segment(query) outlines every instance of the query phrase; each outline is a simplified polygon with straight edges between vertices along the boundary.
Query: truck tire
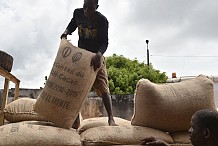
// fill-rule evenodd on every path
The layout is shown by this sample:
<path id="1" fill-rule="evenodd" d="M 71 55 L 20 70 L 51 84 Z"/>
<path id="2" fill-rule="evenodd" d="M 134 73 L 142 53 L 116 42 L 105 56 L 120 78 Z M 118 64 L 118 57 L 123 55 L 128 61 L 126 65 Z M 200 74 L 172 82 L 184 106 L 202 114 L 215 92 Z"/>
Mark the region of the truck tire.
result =
<path id="1" fill-rule="evenodd" d="M 10 72 L 12 68 L 13 62 L 13 57 L 5 52 L 0 50 L 0 66 L 7 71 Z"/>

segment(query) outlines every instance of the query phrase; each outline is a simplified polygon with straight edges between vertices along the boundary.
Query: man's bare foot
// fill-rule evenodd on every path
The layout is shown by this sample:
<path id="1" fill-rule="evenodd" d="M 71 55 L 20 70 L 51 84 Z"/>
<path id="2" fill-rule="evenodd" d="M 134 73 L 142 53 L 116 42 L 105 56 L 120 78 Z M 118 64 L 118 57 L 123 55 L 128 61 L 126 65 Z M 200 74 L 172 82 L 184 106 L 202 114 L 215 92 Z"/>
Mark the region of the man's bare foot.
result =
<path id="1" fill-rule="evenodd" d="M 114 119 L 109 119 L 108 122 L 109 126 L 119 126 L 115 123 Z"/>

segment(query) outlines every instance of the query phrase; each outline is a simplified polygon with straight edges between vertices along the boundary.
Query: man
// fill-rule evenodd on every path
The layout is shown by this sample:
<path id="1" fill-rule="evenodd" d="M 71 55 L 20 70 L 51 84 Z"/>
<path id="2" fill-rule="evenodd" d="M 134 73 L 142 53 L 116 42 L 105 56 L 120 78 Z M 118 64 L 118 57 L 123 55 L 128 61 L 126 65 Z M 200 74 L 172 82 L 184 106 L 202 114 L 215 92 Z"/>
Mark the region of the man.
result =
<path id="1" fill-rule="evenodd" d="M 208 110 L 204 109 L 206 110 L 201 110 L 197 112 L 192 116 L 191 123 L 191 128 L 189 129 L 190 139 L 193 145 L 196 146 L 217 146 L 218 144 L 218 112 L 207 109 Z"/>
<path id="2" fill-rule="evenodd" d="M 198 111 L 192 116 L 191 121 L 191 128 L 189 129 L 190 139 L 193 146 L 218 146 L 218 113 L 217 111 L 213 111 L 208 109 L 203 109 L 205 110 L 200 110 Z M 170 145 L 161 140 L 151 137 L 143 140 L 143 144 L 145 145 L 152 146 L 168 146 Z"/>
<path id="3" fill-rule="evenodd" d="M 84 3 L 83 8 L 77 9 L 74 10 L 73 18 L 72 18 L 65 31 L 61 36 L 61 40 L 63 38 L 67 38 L 67 35 L 71 34 L 73 32 L 78 28 L 79 39 L 78 43 L 78 47 L 94 53 L 96 53 L 96 55 L 92 58 L 91 62 L 91 66 L 93 66 L 94 70 L 97 70 L 97 68 L 101 68 L 100 69 L 97 74 L 93 87 L 96 91 L 98 95 L 102 97 L 106 110 L 108 114 L 108 124 L 111 126 L 115 125 L 115 123 L 112 112 L 112 103 L 108 85 L 108 78 L 105 63 L 101 64 L 101 59 L 103 55 L 107 49 L 108 43 L 108 23 L 107 18 L 100 13 L 101 12 L 96 11 L 99 5 L 98 4 L 98 0 L 84 0 Z M 78 128 L 79 124 L 79 116 L 78 116 L 74 124 L 74 128 Z"/>

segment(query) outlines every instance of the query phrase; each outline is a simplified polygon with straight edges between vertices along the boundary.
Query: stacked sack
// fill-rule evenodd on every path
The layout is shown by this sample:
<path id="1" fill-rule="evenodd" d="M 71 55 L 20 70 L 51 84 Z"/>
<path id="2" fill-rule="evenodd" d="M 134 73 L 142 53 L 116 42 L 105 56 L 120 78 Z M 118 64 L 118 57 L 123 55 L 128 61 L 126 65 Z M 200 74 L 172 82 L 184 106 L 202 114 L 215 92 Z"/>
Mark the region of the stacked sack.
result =
<path id="1" fill-rule="evenodd" d="M 132 125 L 146 126 L 159 129 L 165 131 L 170 132 L 183 131 L 187 131 L 190 127 L 190 121 L 192 116 L 196 111 L 207 108 L 214 110 L 216 110 L 215 102 L 214 97 L 214 91 L 213 82 L 205 76 L 199 76 L 194 79 L 186 80 L 178 83 L 162 84 L 157 84 L 153 83 L 146 79 L 140 80 L 137 85 L 137 91 L 135 95 L 135 102 L 134 100 L 135 107 L 134 114 L 132 120 Z"/>
<path id="2" fill-rule="evenodd" d="M 177 83 L 163 84 L 157 84 L 153 83 L 146 79 L 142 79 L 138 82 L 136 91 L 135 96 L 135 103 L 134 114 L 131 120 L 131 125 L 121 125 L 113 127 L 114 126 L 98 126 L 87 129 L 80 134 L 82 143 L 87 146 L 92 145 L 137 145 L 141 144 L 141 140 L 147 137 L 153 136 L 153 137 L 161 139 L 169 143 L 173 146 L 192 146 L 189 139 L 188 130 L 190 127 L 190 121 L 193 114 L 198 110 L 207 108 L 212 110 L 216 109 L 214 98 L 214 93 L 213 82 L 205 76 L 201 75 L 193 79 L 188 80 Z"/>
<path id="3" fill-rule="evenodd" d="M 97 117 L 83 120 L 80 127 L 77 130 L 69 128 L 72 124 L 80 109 L 85 97 L 86 92 L 80 97 L 76 98 L 60 95 L 55 92 L 53 90 L 54 86 L 57 87 L 55 83 L 56 75 L 49 75 L 52 76 L 45 86 L 45 91 L 37 100 L 24 98 L 19 99 L 7 105 L 4 111 L 5 119 L 12 123 L 0 127 L 0 145 L 74 145 L 76 146 L 81 145 L 85 146 L 96 145 L 139 145 L 142 143 L 141 139 L 152 136 L 156 138 L 161 139 L 169 143 L 173 146 L 191 146 L 188 134 L 187 132 L 190 127 L 191 116 L 198 110 L 208 108 L 213 110 L 216 109 L 214 98 L 214 93 L 213 82 L 205 76 L 200 76 L 196 78 L 177 83 L 165 84 L 155 84 L 146 79 L 142 79 L 138 82 L 135 97 L 135 103 L 134 114 L 131 121 L 129 121 L 116 117 L 114 117 L 117 126 L 108 126 L 108 117 Z M 64 100 L 68 100 L 70 105 L 79 104 L 71 109 L 62 108 L 65 104 L 59 100 L 52 100 L 51 97 L 57 97 Z M 50 92 L 54 92 L 54 96 L 48 96 L 44 93 Z M 83 86 L 88 88 L 82 91 L 88 91 L 93 80 L 91 80 L 89 86 Z M 49 110 L 48 113 L 41 113 L 44 111 L 40 109 L 41 105 L 44 110 Z M 64 119 L 56 119 L 55 116 L 56 116 Z M 59 112 L 55 112 L 58 110 L 62 110 Z M 63 94 L 66 94 L 63 89 Z M 64 40 L 63 42 L 69 44 Z M 56 69 L 60 67 L 55 66 Z M 57 105 L 63 105 L 61 107 Z M 59 103 L 55 105 L 54 103 Z"/>
<path id="4" fill-rule="evenodd" d="M 0 145 L 4 146 L 9 145 L 31 146 L 37 146 L 35 145 L 42 146 L 48 146 L 52 145 L 59 146 L 67 145 L 76 146 L 80 146 L 81 144 L 80 139 L 80 135 L 73 129 L 65 129 L 57 127 L 55 127 L 52 123 L 48 122 L 38 121 L 22 121 L 24 122 L 9 123 L 11 124 L 4 125 L 0 127 Z"/>
<path id="5" fill-rule="evenodd" d="M 85 98 L 90 91 L 95 79 L 97 72 L 90 65 L 91 60 L 95 54 L 73 46 L 70 42 L 65 39 L 62 39 L 60 45 L 57 55 L 48 79 L 43 90 L 37 99 L 37 100 L 27 98 L 19 99 L 8 104 L 4 110 L 4 118 L 11 123 L 0 127 L 0 145 L 72 145 L 74 146 L 81 145 L 80 136 L 77 131 L 71 128 L 74 121 L 78 115 Z"/>
<path id="6" fill-rule="evenodd" d="M 134 114 L 131 121 L 131 125 L 136 125 L 154 128 L 170 133 L 173 138 L 175 143 L 190 143 L 188 134 L 188 130 L 190 127 L 190 123 L 192 115 L 197 111 L 203 109 L 209 109 L 216 110 L 214 95 L 214 90 L 213 83 L 210 79 L 203 75 L 201 75 L 193 79 L 183 81 L 178 83 L 162 84 L 157 84 L 153 83 L 146 79 L 140 80 L 137 85 L 137 90 L 135 96 L 135 107 Z"/>
<path id="7" fill-rule="evenodd" d="M 89 146 L 110 145 L 139 145 L 143 142 L 141 140 L 149 136 L 154 136 L 154 137 L 163 139 L 168 142 L 172 144 L 173 140 L 169 135 L 162 131 L 146 127 L 138 126 L 132 126 L 130 121 L 117 117 L 113 117 L 116 122 L 117 126 L 108 126 L 108 118 L 106 117 L 97 117 L 95 118 L 84 119 L 81 123 L 81 125 L 77 130 L 81 137 L 81 143 L 85 146 Z"/>
<path id="8" fill-rule="evenodd" d="M 81 144 L 80 140 L 80 136 L 75 129 L 65 129 L 57 127 L 52 123 L 47 121 L 46 120 L 46 119 L 41 116 L 34 111 L 34 107 L 36 102 L 36 99 L 26 98 L 20 98 L 8 104 L 7 104 L 4 110 L 4 117 L 8 124 L 6 124 L 0 127 L 0 145 L 21 145 L 26 146 L 45 145 L 55 145 L 60 146 L 65 145 L 80 146 Z"/>

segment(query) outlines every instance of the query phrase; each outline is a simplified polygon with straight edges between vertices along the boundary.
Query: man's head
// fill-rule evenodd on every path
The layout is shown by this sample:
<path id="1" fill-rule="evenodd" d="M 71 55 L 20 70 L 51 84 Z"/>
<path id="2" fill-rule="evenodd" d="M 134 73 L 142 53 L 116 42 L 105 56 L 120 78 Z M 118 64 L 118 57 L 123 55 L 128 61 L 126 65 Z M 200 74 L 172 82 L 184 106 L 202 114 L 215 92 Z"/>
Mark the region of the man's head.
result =
<path id="1" fill-rule="evenodd" d="M 208 109 L 204 109 L 204 110 L 197 111 L 192 117 L 191 122 L 191 127 L 189 130 L 190 137 L 191 141 L 194 146 L 208 146 L 218 145 L 217 141 L 218 142 L 217 138 L 218 136 L 218 113 L 217 111 L 213 111 Z"/>
<path id="2" fill-rule="evenodd" d="M 93 17 L 99 5 L 98 4 L 98 0 L 84 0 L 83 9 L 84 9 L 84 13 L 86 17 L 91 18 Z"/>

